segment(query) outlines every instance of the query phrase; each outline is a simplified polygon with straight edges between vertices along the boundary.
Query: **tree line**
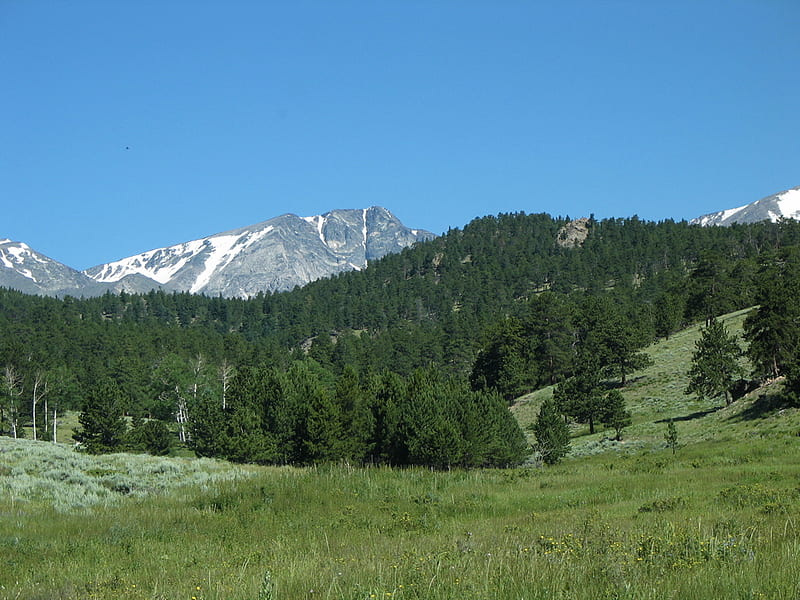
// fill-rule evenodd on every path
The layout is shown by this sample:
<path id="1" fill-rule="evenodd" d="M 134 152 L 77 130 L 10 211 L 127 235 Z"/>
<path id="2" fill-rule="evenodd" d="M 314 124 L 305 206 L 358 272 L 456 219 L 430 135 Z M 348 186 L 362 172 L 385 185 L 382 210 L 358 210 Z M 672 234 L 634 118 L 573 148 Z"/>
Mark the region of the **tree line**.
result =
<path id="1" fill-rule="evenodd" d="M 187 419 L 179 425 L 186 444 L 199 455 L 217 457 L 236 462 L 301 465 L 344 460 L 357 464 L 424 465 L 436 468 L 502 467 L 520 464 L 529 453 L 526 437 L 500 397 L 490 392 L 476 392 L 433 369 L 417 370 L 408 380 L 389 372 L 363 379 L 350 367 L 328 387 L 314 361 L 297 361 L 286 371 L 264 365 L 237 370 L 223 396 L 210 385 L 191 386 L 181 402 Z M 136 422 L 130 428 L 123 417 L 121 389 L 108 380 L 86 401 L 76 438 L 90 452 L 108 452 L 131 448 L 166 454 L 169 450 L 169 439 L 162 421 Z"/>

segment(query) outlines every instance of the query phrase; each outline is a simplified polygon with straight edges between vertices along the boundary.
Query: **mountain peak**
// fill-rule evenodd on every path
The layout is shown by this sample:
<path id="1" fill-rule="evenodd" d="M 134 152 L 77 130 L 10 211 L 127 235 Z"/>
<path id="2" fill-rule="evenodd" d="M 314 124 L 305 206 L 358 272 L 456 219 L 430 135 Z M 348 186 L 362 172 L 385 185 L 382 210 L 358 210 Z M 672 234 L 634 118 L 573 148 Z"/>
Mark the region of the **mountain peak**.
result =
<path id="1" fill-rule="evenodd" d="M 50 258 L 34 250 L 24 243 L 7 239 L 0 239 L 0 286 L 32 294 L 54 295 L 103 293 L 94 282 L 77 271 Z"/>
<path id="2" fill-rule="evenodd" d="M 339 272 L 364 268 L 369 261 L 400 250 L 416 242 L 434 237 L 430 232 L 406 228 L 388 209 L 375 206 L 365 209 L 336 209 L 320 215 L 302 217 L 288 213 L 260 223 L 172 246 L 153 250 L 86 270 L 84 274 L 98 282 L 120 284 L 135 276 L 138 280 L 137 288 L 151 280 L 153 287 L 231 297 L 248 297 L 264 291 L 284 291 Z"/>
<path id="3" fill-rule="evenodd" d="M 800 187 L 795 187 L 761 199 L 750 204 L 705 215 L 692 219 L 689 223 L 703 226 L 718 225 L 730 225 L 734 223 L 753 223 L 768 220 L 775 223 L 782 218 L 800 220 Z"/>

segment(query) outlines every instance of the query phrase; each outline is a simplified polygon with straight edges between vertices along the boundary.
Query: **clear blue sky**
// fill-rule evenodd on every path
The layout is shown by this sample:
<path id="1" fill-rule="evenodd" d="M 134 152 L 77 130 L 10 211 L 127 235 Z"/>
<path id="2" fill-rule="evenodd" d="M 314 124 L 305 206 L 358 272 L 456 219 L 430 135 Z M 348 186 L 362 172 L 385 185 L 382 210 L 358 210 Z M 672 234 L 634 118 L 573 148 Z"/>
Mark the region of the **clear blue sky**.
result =
<path id="1" fill-rule="evenodd" d="M 0 159 L 1 237 L 25 242 L 40 252 L 78 269 L 257 222 L 291 211 L 304 217 L 335 209 L 385 205 L 407 225 L 440 233 L 482 215 L 519 211 L 597 217 L 687 218 L 748 203 L 800 183 L 800 1 L 794 0 L 484 0 L 241 1 L 166 0 L 0 0 Z"/>

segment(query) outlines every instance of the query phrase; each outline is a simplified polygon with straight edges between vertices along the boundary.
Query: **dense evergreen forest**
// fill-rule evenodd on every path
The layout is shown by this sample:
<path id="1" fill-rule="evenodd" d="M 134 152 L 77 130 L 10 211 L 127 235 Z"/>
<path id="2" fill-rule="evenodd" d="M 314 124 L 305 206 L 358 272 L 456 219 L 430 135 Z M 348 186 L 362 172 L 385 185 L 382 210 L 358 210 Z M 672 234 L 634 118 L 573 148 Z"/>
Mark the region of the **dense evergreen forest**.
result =
<path id="1" fill-rule="evenodd" d="M 625 386 L 627 375 L 648 360 L 638 350 L 690 322 L 708 321 L 728 311 L 760 304 L 761 319 L 753 317 L 748 331 L 761 377 L 791 370 L 795 339 L 774 340 L 775 332 L 791 330 L 795 310 L 800 224 L 791 221 L 705 228 L 672 221 L 648 222 L 636 218 L 587 220 L 588 238 L 578 248 L 556 243 L 569 219 L 519 213 L 480 218 L 464 227 L 375 262 L 363 271 L 345 273 L 287 292 L 242 299 L 212 298 L 184 293 L 112 294 L 90 299 L 36 297 L 0 289 L 0 434 L 22 436 L 23 426 L 42 440 L 51 436 L 53 419 L 66 409 L 81 409 L 82 427 L 76 438 L 93 452 L 128 447 L 168 453 L 175 436 L 199 453 L 248 462 L 301 463 L 343 459 L 375 463 L 480 466 L 516 464 L 527 454 L 524 438 L 505 406 L 520 394 L 551 384 L 581 386 L 580 375 Z M 606 409 L 587 410 L 574 390 L 562 402 L 561 413 L 593 425 Z"/>

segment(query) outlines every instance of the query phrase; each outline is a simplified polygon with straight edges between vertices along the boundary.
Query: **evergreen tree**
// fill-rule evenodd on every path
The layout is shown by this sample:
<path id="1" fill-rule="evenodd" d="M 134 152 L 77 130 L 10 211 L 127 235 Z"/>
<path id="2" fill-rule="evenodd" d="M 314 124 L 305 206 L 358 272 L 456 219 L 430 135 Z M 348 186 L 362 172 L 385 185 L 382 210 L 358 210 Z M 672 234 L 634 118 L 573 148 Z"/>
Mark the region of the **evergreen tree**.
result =
<path id="1" fill-rule="evenodd" d="M 789 400 L 796 405 L 800 405 L 800 357 L 785 366 L 784 370 L 785 376 L 784 393 Z"/>
<path id="2" fill-rule="evenodd" d="M 563 414 L 574 418 L 580 423 L 588 423 L 592 435 L 595 431 L 595 422 L 601 418 L 604 412 L 605 399 L 601 385 L 599 359 L 596 354 L 582 348 L 575 360 L 574 375 L 558 384 L 554 391 L 554 397 L 558 410 Z"/>
<path id="3" fill-rule="evenodd" d="M 545 292 L 533 298 L 525 323 L 525 330 L 530 340 L 532 359 L 536 366 L 539 374 L 538 385 L 542 386 L 555 384 L 566 376 L 571 367 L 573 335 L 572 322 L 572 307 L 563 297 L 552 292 Z"/>
<path id="4" fill-rule="evenodd" d="M 669 448 L 671 448 L 673 456 L 675 454 L 678 446 L 678 436 L 677 429 L 672 418 L 667 423 L 667 429 L 664 437 L 667 444 Z"/>
<path id="5" fill-rule="evenodd" d="M 292 390 L 303 402 L 300 411 L 301 415 L 295 434 L 298 451 L 295 461 L 305 464 L 336 461 L 344 456 L 344 447 L 342 419 L 340 408 L 312 372 L 304 368 L 293 368 L 290 373 Z"/>
<path id="6" fill-rule="evenodd" d="M 487 334 L 488 340 L 476 358 L 470 378 L 470 382 L 474 390 L 492 389 L 501 394 L 509 403 L 522 394 L 532 389 L 535 377 L 532 371 L 533 367 L 529 359 L 528 345 L 521 320 L 514 318 L 508 318 L 500 322 Z"/>
<path id="7" fill-rule="evenodd" d="M 367 458 L 371 462 L 382 464 L 400 465 L 408 463 L 408 449 L 400 431 L 401 409 L 406 393 L 406 382 L 395 373 L 387 371 L 374 377 L 370 385 L 368 401 L 374 427 L 367 446 L 371 453 Z"/>
<path id="8" fill-rule="evenodd" d="M 173 447 L 173 436 L 168 427 L 163 421 L 155 420 L 144 421 L 141 417 L 134 417 L 131 423 L 131 427 L 127 433 L 127 447 L 133 451 L 142 451 L 154 456 L 165 456 L 170 455 Z"/>
<path id="9" fill-rule="evenodd" d="M 744 324 L 745 338 L 749 343 L 747 354 L 754 368 L 755 376 L 776 378 L 783 373 L 787 365 L 795 361 L 800 347 L 800 256 L 796 251 L 781 256 L 767 258 L 758 277 L 758 289 L 756 295 L 757 308 L 747 316 Z"/>
<path id="10" fill-rule="evenodd" d="M 79 417 L 80 429 L 74 431 L 73 438 L 82 445 L 87 452 L 97 454 L 119 451 L 124 444 L 127 425 L 123 417 L 123 401 L 121 392 L 115 383 L 111 380 L 107 380 L 91 389 L 84 403 L 83 409 Z"/>
<path id="11" fill-rule="evenodd" d="M 620 377 L 623 387 L 627 382 L 627 375 L 633 371 L 647 367 L 652 363 L 648 355 L 637 351 L 653 337 L 644 333 L 645 327 L 639 323 L 643 316 L 631 308 L 627 312 L 622 305 L 622 299 L 615 299 L 609 296 L 589 296 L 583 300 L 580 312 L 579 325 L 579 334 L 583 344 L 583 354 L 593 354 L 599 363 L 602 373 L 610 377 Z"/>
<path id="12" fill-rule="evenodd" d="M 744 371 L 738 362 L 742 352 L 734 336 L 729 335 L 723 323 L 713 317 L 707 326 L 702 329 L 700 339 L 696 342 L 691 365 L 688 375 L 690 380 L 686 393 L 693 393 L 702 398 L 713 398 L 723 395 L 727 406 L 732 400 L 731 389 Z"/>
<path id="13" fill-rule="evenodd" d="M 666 291 L 659 295 L 654 304 L 654 323 L 656 335 L 668 339 L 670 335 L 679 329 L 682 323 L 686 305 L 685 297 L 681 294 L 670 291 Z"/>
<path id="14" fill-rule="evenodd" d="M 463 461 L 464 441 L 461 435 L 455 405 L 457 401 L 437 372 L 432 369 L 420 369 L 413 373 L 408 383 L 406 395 L 401 406 L 399 428 L 408 451 L 408 460 L 410 464 L 427 466 L 442 469 L 458 465 Z"/>
<path id="15" fill-rule="evenodd" d="M 619 442 L 622 438 L 622 430 L 633 422 L 630 412 L 626 409 L 624 398 L 618 390 L 611 390 L 606 396 L 606 400 L 604 410 L 602 417 L 602 423 L 606 426 L 615 429 L 615 439 Z"/>
<path id="16" fill-rule="evenodd" d="M 570 445 L 570 434 L 569 429 L 563 418 L 559 413 L 554 399 L 547 399 L 542 405 L 536 420 L 531 428 L 536 438 L 535 449 L 546 464 L 556 464 L 568 453 Z"/>
<path id="17" fill-rule="evenodd" d="M 335 389 L 335 400 L 341 415 L 343 432 L 341 442 L 343 458 L 350 460 L 363 461 L 372 455 L 373 450 L 372 443 L 375 425 L 374 418 L 369 406 L 367 394 L 361 385 L 360 379 L 353 366 L 346 366 L 336 382 Z"/>
<path id="18" fill-rule="evenodd" d="M 734 310 L 737 304 L 733 294 L 729 276 L 727 272 L 728 264 L 716 251 L 708 251 L 703 254 L 688 280 L 689 296 L 687 302 L 687 310 L 692 317 L 703 318 L 708 325 L 713 319 L 720 315 Z"/>
<path id="19" fill-rule="evenodd" d="M 198 403 L 191 415 L 191 436 L 189 446 L 198 456 L 205 457 L 225 456 L 227 443 L 225 438 L 227 426 L 226 422 L 230 417 L 232 410 L 223 411 L 217 403 L 212 401 Z"/>
<path id="20" fill-rule="evenodd" d="M 209 395 L 202 395 L 191 414 L 192 434 L 190 445 L 200 456 L 215 456 L 236 462 L 247 462 L 265 464 L 276 462 L 287 462 L 279 459 L 276 437 L 269 425 L 268 411 L 270 406 L 281 393 L 273 369 L 263 367 L 246 367 L 238 370 L 230 382 L 225 409 L 222 408 L 220 400 Z"/>
<path id="21" fill-rule="evenodd" d="M 509 468 L 520 464 L 530 455 L 530 448 L 525 435 L 516 419 L 498 394 L 476 392 L 479 419 L 474 430 L 480 431 L 483 426 L 491 433 L 487 436 L 485 455 L 483 463 L 469 463 L 464 466 L 479 466 Z"/>

